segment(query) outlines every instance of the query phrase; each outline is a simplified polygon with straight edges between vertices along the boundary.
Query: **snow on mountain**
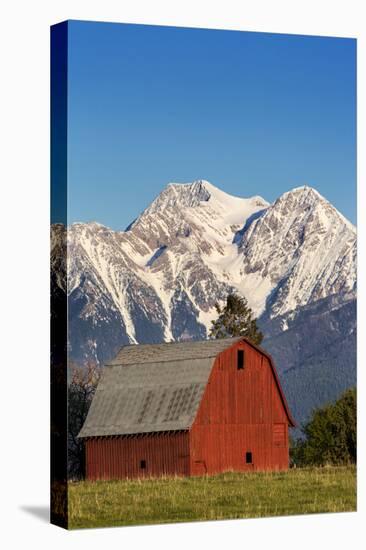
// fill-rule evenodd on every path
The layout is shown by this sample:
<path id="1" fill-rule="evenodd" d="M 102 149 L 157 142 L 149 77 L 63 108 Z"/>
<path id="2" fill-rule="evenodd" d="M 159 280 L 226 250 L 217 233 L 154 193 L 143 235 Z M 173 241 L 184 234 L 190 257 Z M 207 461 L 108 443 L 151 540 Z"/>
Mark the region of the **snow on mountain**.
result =
<path id="1" fill-rule="evenodd" d="M 113 346 L 125 342 L 145 342 L 206 337 L 215 313 L 214 303 L 225 299 L 227 293 L 234 290 L 245 295 L 256 315 L 271 318 L 288 315 L 293 319 L 298 308 L 333 294 L 348 295 L 356 290 L 356 229 L 327 201 L 313 189 L 308 187 L 296 188 L 283 195 L 271 205 L 260 197 L 242 198 L 231 196 L 204 180 L 184 184 L 170 183 L 124 232 L 117 232 L 99 224 L 72 223 L 67 232 L 69 259 L 67 268 L 69 304 L 75 335 L 70 334 L 71 353 L 79 359 L 100 346 L 100 338 L 112 338 Z M 101 361 L 116 350 L 107 348 L 98 356 Z M 59 232 L 55 227 L 55 240 Z"/>
<path id="2" fill-rule="evenodd" d="M 218 229 L 217 225 L 221 223 L 222 229 L 228 225 L 242 224 L 246 219 L 260 208 L 268 207 L 268 203 L 261 197 L 253 197 L 248 199 L 232 196 L 222 191 L 205 180 L 198 180 L 194 182 L 182 184 L 178 183 L 170 183 L 143 213 L 133 225 L 135 225 L 140 219 L 156 213 L 160 214 L 168 209 L 173 211 L 178 208 L 191 209 L 198 209 L 202 212 L 207 211 L 210 213 L 216 213 L 214 219 L 218 221 L 214 228 Z M 191 212 L 194 218 L 195 213 Z"/>
<path id="3" fill-rule="evenodd" d="M 257 285 L 267 286 L 271 294 L 262 295 L 262 301 L 256 304 L 262 314 L 265 307 L 270 310 L 271 318 L 333 294 L 356 291 L 356 232 L 354 227 L 327 201 L 315 190 L 307 186 L 294 189 L 284 194 L 269 207 L 263 216 L 254 223 L 243 236 L 239 246 L 244 258 L 243 281 L 241 288 L 244 294 Z"/>

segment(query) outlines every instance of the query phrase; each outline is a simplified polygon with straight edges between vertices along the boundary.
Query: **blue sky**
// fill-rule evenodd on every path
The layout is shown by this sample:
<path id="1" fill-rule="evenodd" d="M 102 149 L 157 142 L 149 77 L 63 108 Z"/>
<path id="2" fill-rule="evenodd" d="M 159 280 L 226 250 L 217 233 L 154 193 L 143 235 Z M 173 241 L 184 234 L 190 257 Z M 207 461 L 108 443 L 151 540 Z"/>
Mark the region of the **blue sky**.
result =
<path id="1" fill-rule="evenodd" d="M 350 39 L 273 34 L 71 21 L 69 25 L 68 221 L 96 221 L 122 231 L 170 181 L 181 182 L 205 179 L 227 192 L 239 196 L 261 195 L 270 202 L 291 188 L 306 184 L 314 187 L 337 207 L 351 222 L 356 223 L 356 40 Z"/>

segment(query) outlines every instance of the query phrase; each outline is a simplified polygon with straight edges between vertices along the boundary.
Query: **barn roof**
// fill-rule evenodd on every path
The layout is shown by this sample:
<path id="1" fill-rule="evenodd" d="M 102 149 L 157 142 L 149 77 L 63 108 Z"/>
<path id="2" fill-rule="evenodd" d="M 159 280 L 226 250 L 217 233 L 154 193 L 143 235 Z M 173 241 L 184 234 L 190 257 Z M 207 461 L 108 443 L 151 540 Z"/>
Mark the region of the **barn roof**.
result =
<path id="1" fill-rule="evenodd" d="M 131 345 L 122 347 L 116 357 L 105 366 L 85 422 L 78 437 L 108 436 L 167 431 L 187 430 L 193 425 L 214 361 L 217 355 L 237 342 L 245 339 L 240 337 L 222 339 L 146 345 Z M 262 349 L 255 347 L 269 358 L 290 422 L 293 423 L 271 359 Z"/>
<path id="2" fill-rule="evenodd" d="M 105 365 L 113 366 L 118 365 L 126 365 L 146 363 L 174 361 L 193 359 L 198 359 L 214 357 L 238 341 L 242 340 L 242 337 L 233 337 L 229 338 L 198 341 L 190 341 L 155 344 L 144 344 L 123 346 L 115 358 Z"/>
<path id="3" fill-rule="evenodd" d="M 86 420 L 78 437 L 118 435 L 189 429 L 194 420 L 216 356 L 242 338 L 238 337 L 216 340 L 184 342 L 147 345 L 131 345 L 123 347 L 112 362 L 106 364 Z"/>

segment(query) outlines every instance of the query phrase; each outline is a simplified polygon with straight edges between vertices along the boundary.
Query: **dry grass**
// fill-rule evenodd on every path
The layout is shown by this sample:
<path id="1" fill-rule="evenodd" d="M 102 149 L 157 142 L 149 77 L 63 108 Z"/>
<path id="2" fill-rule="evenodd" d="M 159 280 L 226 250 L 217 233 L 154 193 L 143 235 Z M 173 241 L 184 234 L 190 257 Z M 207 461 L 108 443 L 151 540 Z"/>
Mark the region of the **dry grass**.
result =
<path id="1" fill-rule="evenodd" d="M 228 472 L 220 475 L 191 478 L 168 478 L 120 481 L 106 481 L 71 483 L 69 489 L 69 528 L 77 528 L 147 524 L 190 521 L 278 516 L 298 514 L 356 511 L 356 469 L 352 467 L 326 467 L 316 468 L 296 469 L 280 473 L 238 473 Z"/>

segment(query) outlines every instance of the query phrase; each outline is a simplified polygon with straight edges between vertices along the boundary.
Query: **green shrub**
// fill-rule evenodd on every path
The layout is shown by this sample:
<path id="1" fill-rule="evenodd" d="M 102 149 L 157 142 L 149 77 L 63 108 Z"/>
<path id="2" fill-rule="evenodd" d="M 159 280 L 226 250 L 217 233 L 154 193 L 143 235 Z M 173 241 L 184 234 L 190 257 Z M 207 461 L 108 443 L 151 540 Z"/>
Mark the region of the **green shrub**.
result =
<path id="1" fill-rule="evenodd" d="M 291 459 L 293 464 L 300 465 L 320 465 L 331 464 L 336 465 L 356 463 L 356 388 L 348 390 L 334 403 L 318 409 L 313 414 L 310 420 L 303 428 L 305 439 L 292 442 L 291 451 Z"/>

